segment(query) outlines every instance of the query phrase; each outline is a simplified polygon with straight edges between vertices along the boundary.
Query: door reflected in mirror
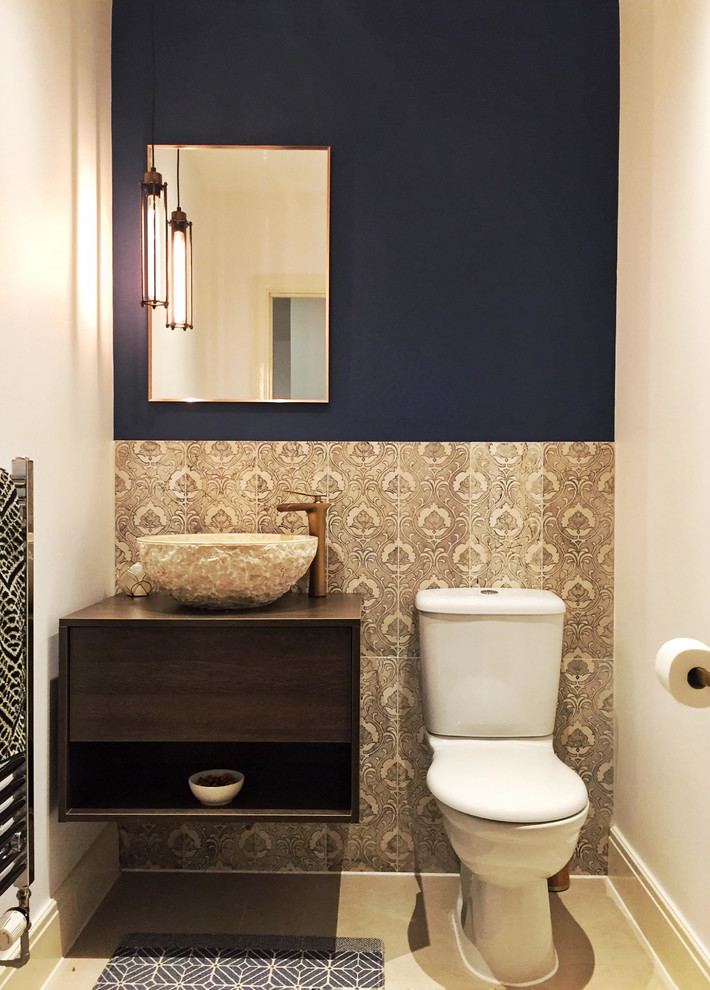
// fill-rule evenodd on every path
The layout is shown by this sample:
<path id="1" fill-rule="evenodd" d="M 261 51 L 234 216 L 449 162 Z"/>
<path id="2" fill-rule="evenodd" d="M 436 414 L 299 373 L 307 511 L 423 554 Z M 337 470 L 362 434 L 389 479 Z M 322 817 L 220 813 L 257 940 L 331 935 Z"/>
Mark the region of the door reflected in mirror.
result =
<path id="1" fill-rule="evenodd" d="M 180 205 L 193 224 L 193 329 L 185 331 L 167 328 L 165 308 L 149 310 L 149 397 L 151 401 L 271 401 L 328 402 L 328 321 L 329 149 L 180 145 Z M 168 214 L 177 207 L 177 145 L 155 145 L 155 166 L 168 184 Z"/>

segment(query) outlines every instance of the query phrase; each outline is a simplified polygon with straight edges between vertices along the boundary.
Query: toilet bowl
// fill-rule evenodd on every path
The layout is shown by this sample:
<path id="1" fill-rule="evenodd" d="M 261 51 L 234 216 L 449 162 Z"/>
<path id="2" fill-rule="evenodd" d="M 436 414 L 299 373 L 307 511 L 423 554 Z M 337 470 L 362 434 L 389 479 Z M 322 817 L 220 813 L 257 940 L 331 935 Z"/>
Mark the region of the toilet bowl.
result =
<path id="1" fill-rule="evenodd" d="M 446 833 L 461 862 L 460 895 L 452 917 L 462 960 L 479 978 L 511 986 L 530 986 L 548 979 L 557 969 L 546 879 L 560 871 L 571 858 L 588 811 L 588 795 L 582 779 L 555 755 L 552 740 L 560 670 L 565 603 L 554 593 L 538 589 L 438 588 L 419 591 L 416 600 L 420 621 L 423 702 L 426 730 L 433 757 L 426 782 L 441 812 Z"/>
<path id="2" fill-rule="evenodd" d="M 588 810 L 587 792 L 581 779 L 553 754 L 552 739 L 494 740 L 449 739 L 428 735 L 433 758 L 426 780 L 441 812 L 447 836 L 461 862 L 461 889 L 453 920 L 459 949 L 466 964 L 478 977 L 512 986 L 533 985 L 550 977 L 558 968 L 552 933 L 547 881 L 570 860 Z"/>

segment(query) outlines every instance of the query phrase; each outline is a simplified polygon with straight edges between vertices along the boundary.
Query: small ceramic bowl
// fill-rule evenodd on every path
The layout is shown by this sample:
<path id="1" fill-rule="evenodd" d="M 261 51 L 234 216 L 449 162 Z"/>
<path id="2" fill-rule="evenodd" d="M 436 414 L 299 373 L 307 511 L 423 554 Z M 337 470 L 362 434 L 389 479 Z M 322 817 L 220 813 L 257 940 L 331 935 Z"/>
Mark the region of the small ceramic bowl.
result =
<path id="1" fill-rule="evenodd" d="M 203 805 L 215 807 L 223 806 L 231 802 L 241 789 L 244 782 L 244 774 L 238 771 L 226 769 L 211 769 L 192 774 L 188 779 L 189 786 L 193 794 Z M 232 782 L 226 782 L 229 777 Z"/>

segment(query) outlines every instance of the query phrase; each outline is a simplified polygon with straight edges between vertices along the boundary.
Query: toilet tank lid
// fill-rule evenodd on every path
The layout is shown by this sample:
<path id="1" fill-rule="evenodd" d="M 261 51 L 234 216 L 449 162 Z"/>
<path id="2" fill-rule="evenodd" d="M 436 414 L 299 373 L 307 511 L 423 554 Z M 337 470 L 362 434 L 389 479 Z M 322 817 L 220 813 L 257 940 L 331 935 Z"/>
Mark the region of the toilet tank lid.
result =
<path id="1" fill-rule="evenodd" d="M 419 591 L 416 596 L 416 606 L 419 612 L 446 614 L 497 615 L 512 615 L 559 614 L 565 612 L 565 604 L 554 592 L 538 589 L 504 588 L 433 588 Z"/>

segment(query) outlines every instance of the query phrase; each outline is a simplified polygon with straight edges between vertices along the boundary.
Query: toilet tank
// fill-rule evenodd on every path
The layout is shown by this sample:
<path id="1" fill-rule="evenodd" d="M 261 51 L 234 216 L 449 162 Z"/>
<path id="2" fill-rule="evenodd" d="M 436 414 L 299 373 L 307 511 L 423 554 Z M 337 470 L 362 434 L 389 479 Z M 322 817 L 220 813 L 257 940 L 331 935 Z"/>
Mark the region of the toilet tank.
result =
<path id="1" fill-rule="evenodd" d="M 419 619 L 424 717 L 427 730 L 434 735 L 473 737 L 533 737 L 551 734 L 554 727 L 561 662 L 564 602 L 552 592 L 532 589 L 445 588 L 420 591 L 415 598 Z"/>

